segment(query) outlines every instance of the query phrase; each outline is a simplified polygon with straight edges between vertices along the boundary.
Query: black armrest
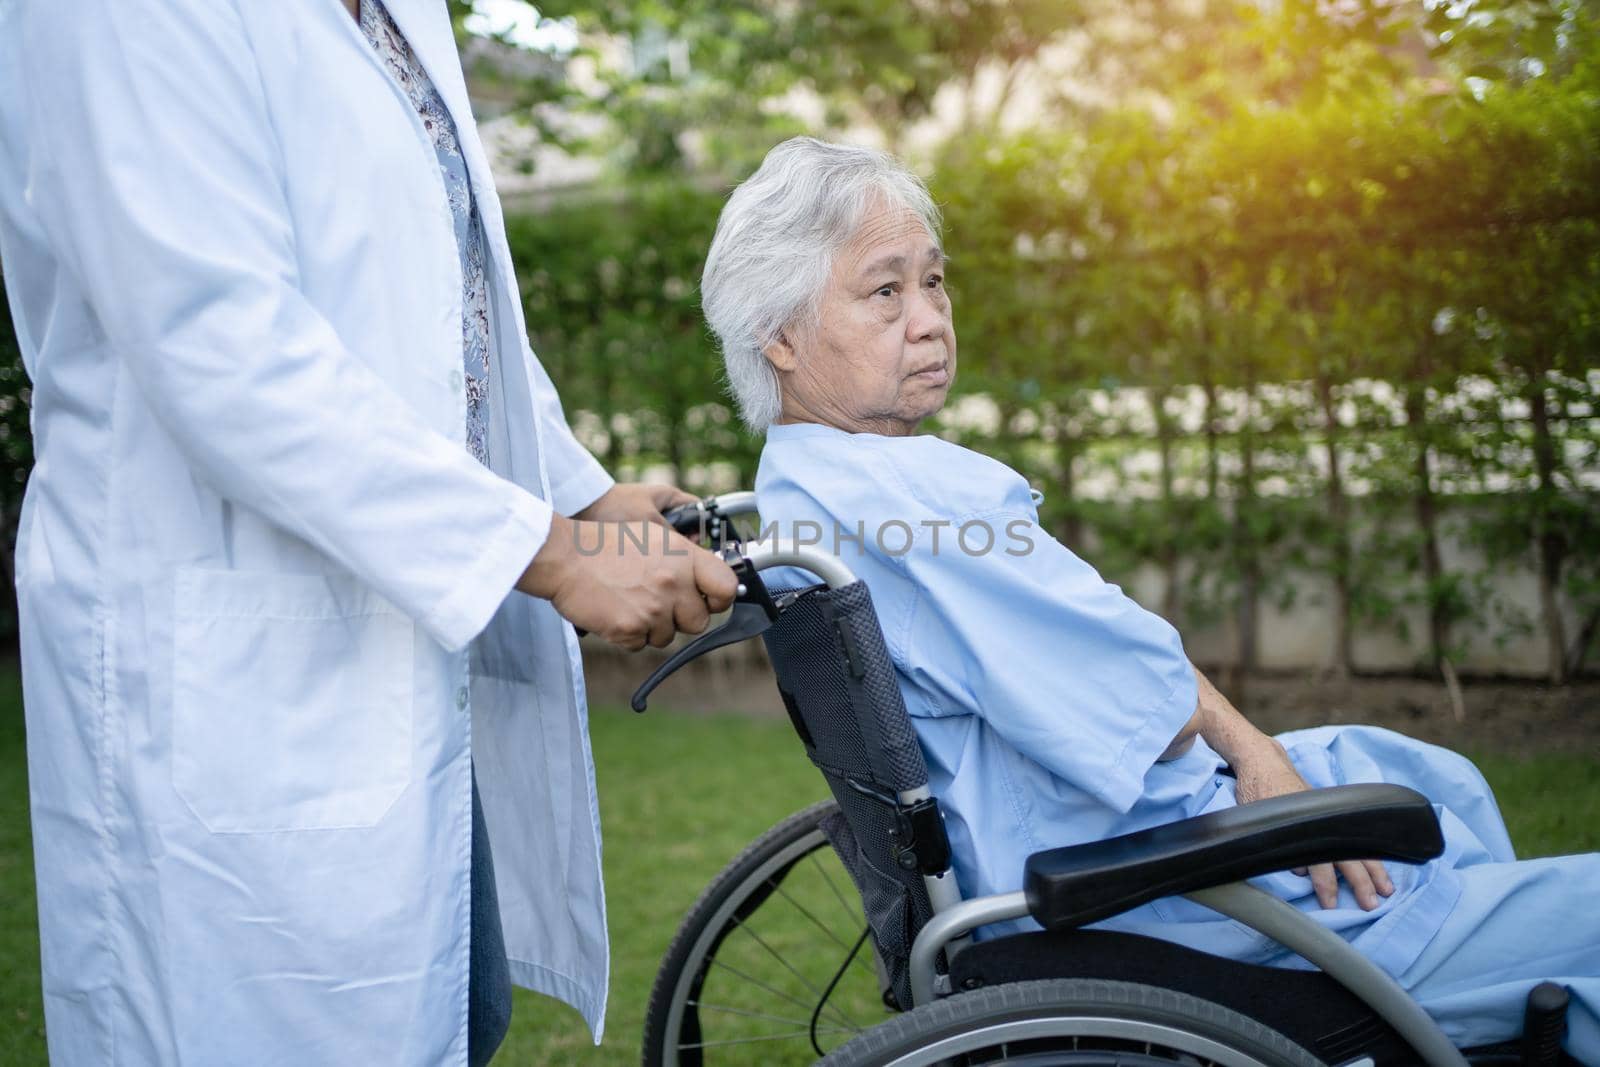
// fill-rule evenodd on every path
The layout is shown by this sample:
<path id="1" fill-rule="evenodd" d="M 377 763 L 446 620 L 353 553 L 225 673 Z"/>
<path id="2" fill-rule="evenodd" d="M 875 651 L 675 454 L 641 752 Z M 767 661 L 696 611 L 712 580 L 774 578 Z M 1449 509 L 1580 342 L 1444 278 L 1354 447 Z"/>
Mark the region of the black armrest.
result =
<path id="1" fill-rule="evenodd" d="M 1352 859 L 1386 859 L 1418 864 L 1439 855 L 1444 844 L 1433 808 L 1426 798 L 1409 788 L 1381 784 L 1360 784 L 1317 789 L 1273 798 L 1105 840 L 1035 853 L 1025 863 L 1024 888 L 1031 915 L 1049 930 L 1084 926 L 1156 899 L 1291 868 Z"/>

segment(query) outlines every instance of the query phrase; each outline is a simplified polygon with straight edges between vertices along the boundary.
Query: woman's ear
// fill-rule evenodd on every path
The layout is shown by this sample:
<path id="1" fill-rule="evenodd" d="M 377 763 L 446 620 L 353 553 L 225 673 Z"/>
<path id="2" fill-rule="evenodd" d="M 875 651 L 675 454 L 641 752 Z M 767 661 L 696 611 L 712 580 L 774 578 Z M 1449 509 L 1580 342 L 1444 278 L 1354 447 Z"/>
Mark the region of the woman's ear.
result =
<path id="1" fill-rule="evenodd" d="M 778 373 L 788 373 L 793 371 L 797 365 L 796 354 L 787 332 L 779 332 L 778 337 L 763 349 L 763 355 Z"/>

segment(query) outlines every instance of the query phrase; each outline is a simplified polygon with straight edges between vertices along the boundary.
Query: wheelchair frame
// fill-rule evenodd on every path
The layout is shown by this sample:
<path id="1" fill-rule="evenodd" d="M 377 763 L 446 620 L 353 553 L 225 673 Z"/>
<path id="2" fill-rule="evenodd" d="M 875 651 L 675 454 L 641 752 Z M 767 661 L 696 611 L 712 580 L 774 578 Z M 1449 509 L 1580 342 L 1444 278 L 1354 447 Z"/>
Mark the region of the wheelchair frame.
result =
<path id="1" fill-rule="evenodd" d="M 1343 940 L 1291 906 L 1242 880 L 1181 893 L 1187 898 L 1262 933 L 1314 964 L 1365 1004 L 1396 1031 L 1429 1067 L 1466 1067 L 1468 1061 L 1434 1021 L 1394 979 Z M 964 900 L 949 866 L 922 878 L 933 914 L 917 933 L 910 952 L 909 971 L 914 1009 L 951 994 L 950 977 L 937 969 L 940 956 L 952 959 L 970 943 L 970 933 L 982 925 L 1025 917 L 1033 913 L 1024 890 Z M 831 589 L 841 589 L 858 581 L 852 571 L 834 554 L 775 535 L 763 540 L 744 540 L 733 518 L 756 512 L 755 493 L 743 492 L 707 498 L 693 509 L 678 509 L 672 524 L 684 530 L 687 516 L 732 563 L 742 564 L 752 574 L 784 565 L 810 571 Z M 676 668 L 706 650 L 757 634 L 766 626 L 757 619 L 741 627 L 737 619 L 721 629 L 731 631 L 720 641 L 716 632 L 704 636 L 664 663 L 636 693 L 633 708 L 643 711 L 645 695 Z M 900 792 L 896 799 L 907 809 L 933 800 L 928 784 Z M 759 594 L 768 622 L 776 614 L 763 588 Z M 741 583 L 738 598 L 743 603 L 752 591 Z"/>

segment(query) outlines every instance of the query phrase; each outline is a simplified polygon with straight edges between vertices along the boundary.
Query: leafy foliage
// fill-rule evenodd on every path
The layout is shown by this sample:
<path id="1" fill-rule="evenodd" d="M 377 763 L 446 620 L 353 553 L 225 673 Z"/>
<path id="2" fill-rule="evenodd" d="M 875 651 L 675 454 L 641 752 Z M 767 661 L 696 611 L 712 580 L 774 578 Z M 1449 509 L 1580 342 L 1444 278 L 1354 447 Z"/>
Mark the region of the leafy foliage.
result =
<path id="1" fill-rule="evenodd" d="M 1249 663 L 1260 609 L 1304 603 L 1301 577 L 1334 587 L 1329 610 L 1345 631 L 1329 661 L 1351 668 L 1350 630 L 1412 630 L 1420 619 L 1435 663 L 1468 657 L 1472 635 L 1516 636 L 1537 623 L 1498 594 L 1494 574 L 1514 566 L 1541 572 L 1559 616 L 1579 619 L 1579 633 L 1550 639 L 1571 645 L 1599 606 L 1592 409 L 1600 271 L 1600 104 L 1594 12 L 1560 2 L 1432 5 L 1404 2 L 1138 3 L 1118 14 L 1096 8 L 825 4 L 797 23 L 792 8 L 704 3 L 575 8 L 611 31 L 661 23 L 690 42 L 701 85 L 723 86 L 722 105 L 772 116 L 772 101 L 801 83 L 843 108 L 830 120 L 840 127 L 866 118 L 892 146 L 948 86 L 968 90 L 984 68 L 1010 73 L 1066 39 L 1087 39 L 1080 65 L 1115 90 L 1109 103 L 1061 92 L 1037 126 L 968 122 L 936 145 L 930 179 L 944 210 L 963 355 L 961 390 L 939 428 L 1028 470 L 1047 491 L 1044 518 L 1116 577 L 1150 566 L 1166 574 L 1162 608 L 1191 622 L 1233 618 Z M 632 377 L 624 408 L 682 409 Z M 770 142 L 758 135 L 713 172 L 736 178 Z M 1555 677 L 1581 662 L 1575 646 L 1551 662 Z M 993 408 L 976 422 L 962 415 L 964 397 Z M 649 320 L 673 322 L 682 309 L 661 306 Z M 1539 395 L 1547 412 L 1538 426 L 1527 412 Z M 709 344 L 683 358 L 714 363 Z M 685 129 L 707 118 L 684 109 Z"/>
<path id="2" fill-rule="evenodd" d="M 556 138 L 551 108 L 588 109 L 605 120 L 610 176 L 587 195 L 512 216 L 509 226 L 533 342 L 558 384 L 578 434 L 621 474 L 662 473 L 703 492 L 750 484 L 760 443 L 739 432 L 695 298 L 701 263 L 724 195 L 778 139 L 796 132 L 873 137 L 923 165 L 943 209 L 963 361 L 958 393 L 935 429 L 1018 465 L 1045 491 L 1044 521 L 1117 580 L 1159 574 L 1161 610 L 1186 623 L 1230 622 L 1240 662 L 1251 665 L 1264 611 L 1317 610 L 1331 619 L 1329 665 L 1355 668 L 1358 634 L 1404 633 L 1428 648 L 1419 665 L 1468 662 L 1485 640 L 1542 634 L 1553 680 L 1586 666 L 1600 630 L 1600 427 L 1594 407 L 1600 335 L 1600 14 L 1589 0 L 1141 0 L 1109 5 L 1043 0 L 827 0 L 801 5 L 755 0 L 550 0 L 538 15 L 574 20 L 591 91 L 540 74 L 495 87 Z M 0 411 L 12 472 L 27 469 L 21 404 Z M 1498 577 L 1513 570 L 1537 576 L 1539 608 L 1510 602 Z M 452 0 L 459 27 L 473 4 Z"/>

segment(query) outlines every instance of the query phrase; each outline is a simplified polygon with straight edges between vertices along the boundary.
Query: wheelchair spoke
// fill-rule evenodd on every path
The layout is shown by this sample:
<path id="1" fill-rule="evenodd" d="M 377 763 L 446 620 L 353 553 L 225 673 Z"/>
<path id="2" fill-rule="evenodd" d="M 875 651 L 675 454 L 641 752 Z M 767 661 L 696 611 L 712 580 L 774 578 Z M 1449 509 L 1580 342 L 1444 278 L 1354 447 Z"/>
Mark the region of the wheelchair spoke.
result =
<path id="1" fill-rule="evenodd" d="M 870 936 L 852 879 L 845 876 L 818 823 L 831 806 L 818 805 L 788 820 L 763 852 L 717 890 L 699 910 L 688 951 L 663 973 L 677 999 L 652 1005 L 644 1049 L 649 1067 L 688 1061 L 718 1067 L 757 1062 L 767 1067 L 801 1067 L 863 1032 L 884 1016 L 880 972 L 865 947 Z"/>
<path id="2" fill-rule="evenodd" d="M 837 887 L 833 879 L 817 859 L 815 851 L 809 858 L 828 885 L 834 896 L 844 910 L 847 917 L 853 925 L 860 909 L 853 909 L 844 896 Z"/>
<path id="3" fill-rule="evenodd" d="M 843 950 L 852 951 L 851 946 L 842 939 L 778 883 L 768 883 L 814 925 Z M 854 960 L 869 973 L 875 974 L 871 964 L 863 957 L 855 955 Z"/>
<path id="4" fill-rule="evenodd" d="M 743 1017 L 773 1021 L 798 1026 L 809 1026 L 809 1020 L 775 1015 L 722 1005 L 713 1004 L 702 1001 L 686 1001 L 688 1005 L 697 1008 L 702 1011 L 710 1011 L 730 1014 Z"/>
<path id="5" fill-rule="evenodd" d="M 710 962 L 714 965 L 727 971 L 739 979 L 808 1011 L 811 1009 L 811 1005 L 797 997 L 773 987 L 752 976 L 747 974 L 718 958 L 713 957 Z"/>
<path id="6" fill-rule="evenodd" d="M 840 947 L 850 951 L 850 946 L 809 910 L 786 891 L 780 883 L 769 882 L 772 886 L 815 925 L 826 934 Z M 852 926 L 859 925 L 861 918 L 859 912 L 852 912 L 850 906 L 826 870 L 817 859 L 816 853 L 812 853 L 809 858 L 836 899 L 844 909 Z M 877 981 L 877 971 L 868 958 L 853 954 L 854 962 Z"/>
<path id="7" fill-rule="evenodd" d="M 825 996 L 824 991 L 810 980 L 745 922 L 739 921 L 736 926 L 754 940 L 821 1001 Z M 860 1033 L 861 1027 L 845 1015 L 833 1004 L 825 1003 L 825 1008 L 833 1014 L 845 1025 Z"/>

